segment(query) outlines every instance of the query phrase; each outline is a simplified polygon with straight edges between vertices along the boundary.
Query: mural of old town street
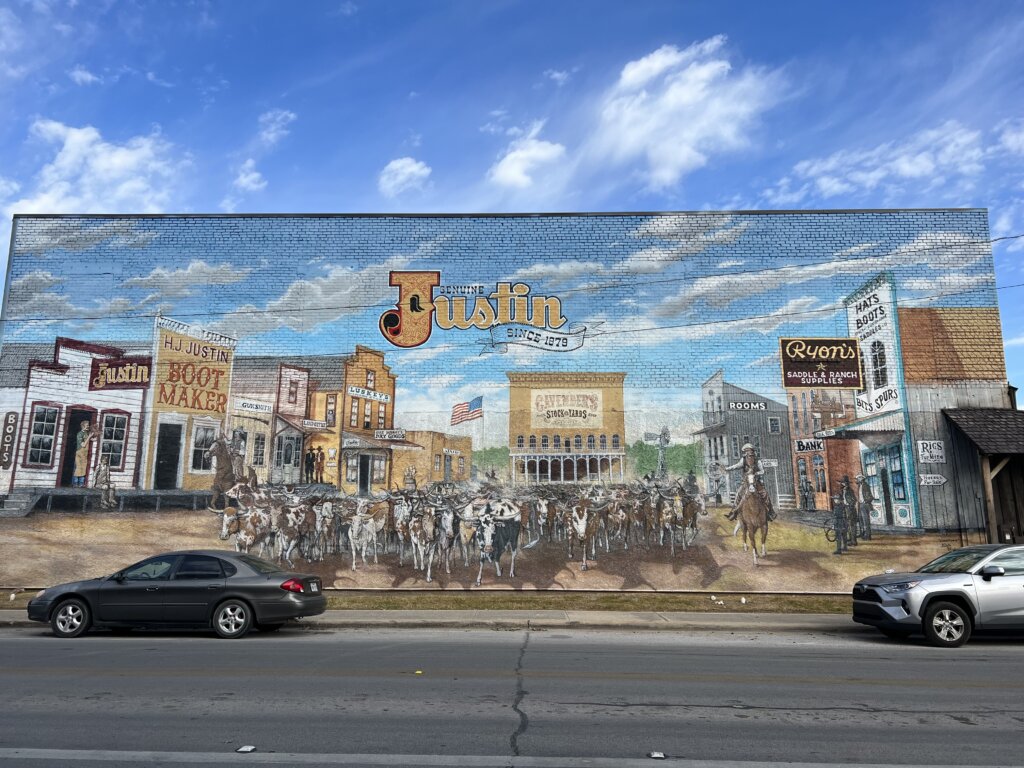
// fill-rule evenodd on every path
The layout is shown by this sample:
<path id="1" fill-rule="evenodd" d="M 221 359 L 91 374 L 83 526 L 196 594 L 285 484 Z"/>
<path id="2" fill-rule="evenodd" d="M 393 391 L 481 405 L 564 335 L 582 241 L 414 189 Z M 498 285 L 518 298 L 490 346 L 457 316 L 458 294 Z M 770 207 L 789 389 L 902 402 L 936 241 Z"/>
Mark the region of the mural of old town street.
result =
<path id="1" fill-rule="evenodd" d="M 997 472 L 972 437 L 965 413 L 1010 407 L 985 210 L 867 212 L 598 214 L 512 216 L 16 216 L 0 351 L 0 547 L 0 586 L 33 586 L 102 573 L 171 548 L 233 548 L 322 576 L 328 587 L 381 589 L 706 590 L 846 592 L 859 577 L 886 569 L 911 570 L 951 547 L 1019 536 L 1020 520 L 999 511 Z"/>

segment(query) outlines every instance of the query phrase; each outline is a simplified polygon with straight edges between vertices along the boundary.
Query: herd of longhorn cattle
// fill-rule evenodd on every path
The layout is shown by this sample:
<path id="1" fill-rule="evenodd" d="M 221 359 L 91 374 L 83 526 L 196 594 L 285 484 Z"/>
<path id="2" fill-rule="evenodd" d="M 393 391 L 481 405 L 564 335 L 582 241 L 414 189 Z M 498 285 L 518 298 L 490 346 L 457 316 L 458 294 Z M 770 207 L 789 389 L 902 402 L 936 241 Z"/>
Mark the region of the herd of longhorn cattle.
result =
<path id="1" fill-rule="evenodd" d="M 402 567 L 410 550 L 414 569 L 422 571 L 427 582 L 432 582 L 435 561 L 450 575 L 453 561 L 460 555 L 464 568 L 474 559 L 479 563 L 476 585 L 480 587 L 486 562 L 493 564 L 498 578 L 502 576 L 501 558 L 510 554 L 509 577 L 514 579 L 517 553 L 541 543 L 564 546 L 572 560 L 578 547 L 584 572 L 596 558 L 599 544 L 608 552 L 613 546 L 649 548 L 654 544 L 668 547 L 674 558 L 677 542 L 686 550 L 698 534 L 698 517 L 707 513 L 703 496 L 686 493 L 680 481 L 668 483 L 640 482 L 613 487 L 569 485 L 510 488 L 494 484 L 433 484 L 428 488 L 368 497 L 346 496 L 327 486 L 254 486 L 240 482 L 225 493 L 233 504 L 222 511 L 221 541 L 234 537 L 236 550 L 274 557 L 293 568 L 295 555 L 313 563 L 348 550 L 353 571 L 359 559 L 367 566 L 369 554 L 377 564 L 379 552 L 395 552 Z"/>

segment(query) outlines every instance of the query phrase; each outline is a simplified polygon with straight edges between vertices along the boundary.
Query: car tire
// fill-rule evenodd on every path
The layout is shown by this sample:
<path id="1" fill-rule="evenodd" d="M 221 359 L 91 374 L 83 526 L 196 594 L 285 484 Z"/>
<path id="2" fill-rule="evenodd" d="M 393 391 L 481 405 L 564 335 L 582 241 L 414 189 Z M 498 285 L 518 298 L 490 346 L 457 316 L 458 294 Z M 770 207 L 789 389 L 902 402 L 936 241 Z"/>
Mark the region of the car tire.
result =
<path id="1" fill-rule="evenodd" d="M 89 607 L 81 598 L 70 598 L 58 603 L 51 616 L 51 626 L 53 634 L 60 638 L 75 638 L 80 636 L 88 630 L 91 624 L 91 615 Z"/>
<path id="2" fill-rule="evenodd" d="M 972 630 L 972 621 L 968 612 L 960 605 L 950 602 L 941 601 L 931 604 L 926 612 L 923 625 L 924 635 L 929 644 L 939 647 L 945 647 L 949 648 L 962 646 L 970 637 Z"/>
<path id="3" fill-rule="evenodd" d="M 238 639 L 245 636 L 252 625 L 252 612 L 248 604 L 240 600 L 234 599 L 229 599 L 218 605 L 214 612 L 213 621 L 213 627 L 219 637 L 226 639 Z"/>
<path id="4" fill-rule="evenodd" d="M 274 632 L 279 630 L 285 625 L 282 623 L 256 623 L 255 626 L 258 631 L 263 632 Z"/>

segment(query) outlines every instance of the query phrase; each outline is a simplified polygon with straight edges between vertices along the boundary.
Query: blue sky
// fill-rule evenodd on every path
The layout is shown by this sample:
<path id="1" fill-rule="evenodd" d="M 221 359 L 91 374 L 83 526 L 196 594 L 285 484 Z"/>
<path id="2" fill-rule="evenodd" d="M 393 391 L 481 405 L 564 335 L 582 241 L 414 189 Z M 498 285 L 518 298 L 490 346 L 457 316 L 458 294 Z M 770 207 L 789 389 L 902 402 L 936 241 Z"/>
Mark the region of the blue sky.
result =
<path id="1" fill-rule="evenodd" d="M 14 212 L 464 212 L 936 207 L 988 207 L 993 238 L 1024 234 L 1024 35 L 1024 3 L 900 3 L 468 2 L 114 2 L 62 0 L 0 1 L 0 202 L 4 242 Z M 1024 382 L 1024 287 L 999 289 L 1010 382 Z M 994 244 L 998 286 L 1024 284 L 1023 239 Z"/>

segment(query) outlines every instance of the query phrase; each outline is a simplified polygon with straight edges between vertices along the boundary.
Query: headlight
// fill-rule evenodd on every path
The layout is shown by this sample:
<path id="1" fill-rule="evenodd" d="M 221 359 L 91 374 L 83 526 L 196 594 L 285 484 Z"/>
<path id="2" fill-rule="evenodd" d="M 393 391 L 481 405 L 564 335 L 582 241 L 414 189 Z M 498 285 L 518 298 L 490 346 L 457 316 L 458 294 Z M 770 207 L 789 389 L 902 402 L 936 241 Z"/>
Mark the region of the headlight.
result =
<path id="1" fill-rule="evenodd" d="M 43 589 L 36 593 L 34 600 L 40 598 L 46 593 L 46 589 Z"/>
<path id="2" fill-rule="evenodd" d="M 921 580 L 909 581 L 891 584 L 882 585 L 882 589 L 889 593 L 893 593 L 909 591 L 921 583 Z"/>

